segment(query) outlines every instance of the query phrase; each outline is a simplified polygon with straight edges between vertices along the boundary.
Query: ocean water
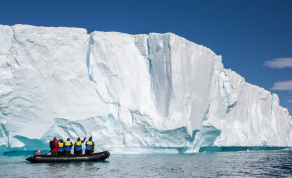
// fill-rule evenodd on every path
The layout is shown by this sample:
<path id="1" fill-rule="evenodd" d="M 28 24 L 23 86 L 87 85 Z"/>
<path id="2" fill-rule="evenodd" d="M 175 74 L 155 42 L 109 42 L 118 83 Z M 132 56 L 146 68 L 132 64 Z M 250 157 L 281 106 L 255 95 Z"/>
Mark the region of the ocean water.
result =
<path id="1" fill-rule="evenodd" d="M 227 152 L 206 153 L 188 154 L 134 155 L 111 155 L 110 158 L 102 162 L 82 162 L 60 163 L 31 163 L 25 160 L 26 156 L 0 156 L 0 177 L 93 177 L 166 177 L 170 178 L 175 177 L 258 177 L 292 177 L 292 150 L 279 150 L 277 151 L 261 151 Z"/>

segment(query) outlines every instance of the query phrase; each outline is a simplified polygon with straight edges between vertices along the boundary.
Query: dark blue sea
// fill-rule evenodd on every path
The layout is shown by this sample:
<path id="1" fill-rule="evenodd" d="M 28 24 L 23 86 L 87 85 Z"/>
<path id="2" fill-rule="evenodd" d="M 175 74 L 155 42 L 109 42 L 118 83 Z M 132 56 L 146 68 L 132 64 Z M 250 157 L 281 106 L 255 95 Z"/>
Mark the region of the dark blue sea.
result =
<path id="1" fill-rule="evenodd" d="M 188 154 L 176 154 L 146 155 L 111 155 L 110 158 L 102 162 L 82 162 L 60 163 L 31 163 L 25 160 L 26 156 L 0 156 L 0 177 L 56 177 L 61 178 L 65 177 L 69 178 L 74 177 L 145 177 L 163 177 L 167 178 L 178 177 L 180 178 L 185 177 L 292 177 L 292 150 L 279 150 L 277 151 L 261 151 L 227 152 L 206 153 Z"/>

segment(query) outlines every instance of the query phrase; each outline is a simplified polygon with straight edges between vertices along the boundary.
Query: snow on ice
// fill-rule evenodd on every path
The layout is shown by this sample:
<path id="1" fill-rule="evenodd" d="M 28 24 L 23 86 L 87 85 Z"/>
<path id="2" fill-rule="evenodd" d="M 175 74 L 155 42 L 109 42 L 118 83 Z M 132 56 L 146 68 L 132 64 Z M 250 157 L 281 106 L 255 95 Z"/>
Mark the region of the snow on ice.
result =
<path id="1" fill-rule="evenodd" d="M 291 146 L 291 117 L 288 110 L 279 106 L 279 99 L 277 95 L 258 87 L 245 82 L 244 78 L 229 69 L 224 69 L 221 58 L 209 49 L 171 33 L 162 34 L 152 33 L 148 35 L 132 35 L 115 32 L 101 32 L 95 31 L 88 35 L 86 30 L 78 28 L 50 27 L 38 27 L 26 25 L 5 26 L 1 24 L 0 29 L 0 151 L 21 150 L 49 149 L 48 143 L 54 136 L 65 139 L 69 137 L 75 141 L 77 137 L 92 136 L 98 150 L 110 149 L 112 153 L 186 153 L 197 152 L 201 147 L 212 146 Z"/>

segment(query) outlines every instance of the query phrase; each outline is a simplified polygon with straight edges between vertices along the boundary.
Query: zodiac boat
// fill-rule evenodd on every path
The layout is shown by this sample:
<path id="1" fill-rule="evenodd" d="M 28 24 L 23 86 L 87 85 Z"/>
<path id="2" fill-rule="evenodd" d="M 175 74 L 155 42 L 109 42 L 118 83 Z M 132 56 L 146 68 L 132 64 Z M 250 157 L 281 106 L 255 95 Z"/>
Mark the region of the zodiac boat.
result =
<path id="1" fill-rule="evenodd" d="M 63 162 L 82 161 L 101 161 L 106 159 L 109 158 L 110 154 L 110 152 L 109 151 L 105 151 L 88 155 L 42 155 L 42 153 L 38 155 L 38 153 L 37 155 L 35 150 L 35 155 L 27 158 L 25 159 L 33 163 L 38 163 L 57 162 Z M 40 153 L 41 151 L 37 152 Z"/>

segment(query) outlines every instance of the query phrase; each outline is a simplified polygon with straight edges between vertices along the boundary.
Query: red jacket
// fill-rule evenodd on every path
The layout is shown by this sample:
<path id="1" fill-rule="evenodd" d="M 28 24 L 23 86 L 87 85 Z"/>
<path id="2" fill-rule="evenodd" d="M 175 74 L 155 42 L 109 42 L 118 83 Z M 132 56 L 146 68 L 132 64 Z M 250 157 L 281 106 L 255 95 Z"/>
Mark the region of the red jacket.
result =
<path id="1" fill-rule="evenodd" d="M 55 139 L 52 140 L 55 142 L 55 148 L 51 149 L 51 152 L 57 152 L 58 146 L 59 148 L 59 144 L 57 140 Z"/>

